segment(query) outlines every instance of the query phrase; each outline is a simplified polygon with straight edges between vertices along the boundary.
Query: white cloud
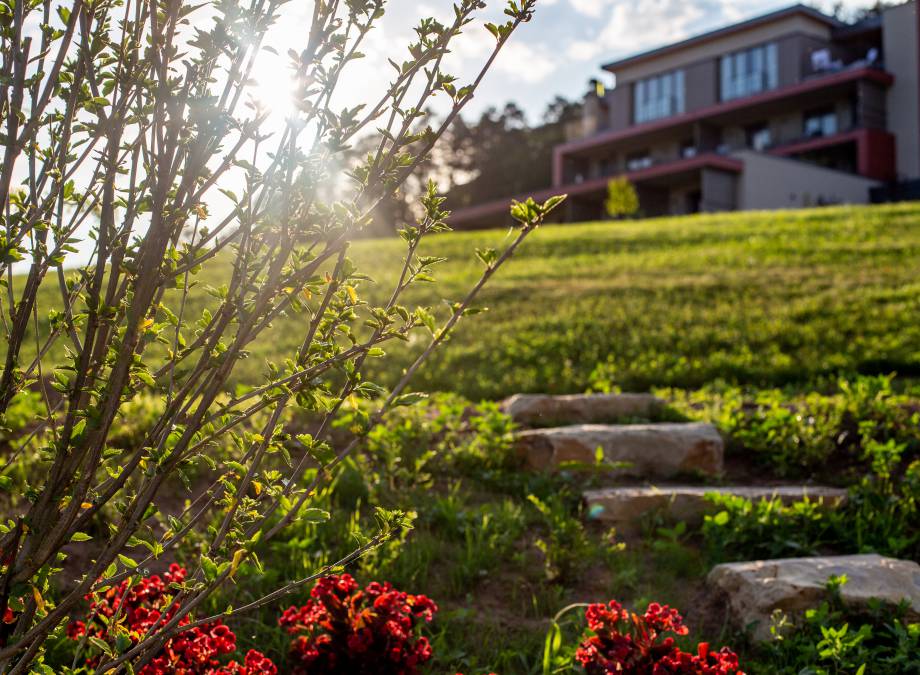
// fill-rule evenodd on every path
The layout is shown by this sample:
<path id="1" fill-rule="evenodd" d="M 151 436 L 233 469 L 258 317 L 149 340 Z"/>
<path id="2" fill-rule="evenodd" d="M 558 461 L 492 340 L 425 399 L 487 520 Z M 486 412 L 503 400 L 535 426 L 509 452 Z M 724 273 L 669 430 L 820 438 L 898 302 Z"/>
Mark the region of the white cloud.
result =
<path id="1" fill-rule="evenodd" d="M 495 65 L 497 71 L 502 72 L 510 76 L 519 78 L 523 81 L 531 84 L 544 81 L 556 71 L 557 61 L 546 47 L 539 45 L 532 46 L 527 43 L 520 42 L 509 42 L 505 47 Z"/>
<path id="2" fill-rule="evenodd" d="M 571 7 L 585 18 L 573 17 L 572 23 L 588 29 L 588 35 L 569 42 L 564 49 L 568 58 L 577 61 L 587 61 L 602 56 L 621 56 L 662 46 L 694 35 L 789 5 L 788 0 L 760 0 L 744 3 L 730 0 L 568 0 Z M 868 0 L 844 0 L 842 4 L 847 10 L 867 6 Z M 838 0 L 821 0 L 818 4 L 826 11 L 831 11 Z"/>
<path id="3" fill-rule="evenodd" d="M 591 40 L 577 40 L 570 43 L 566 48 L 566 55 L 569 59 L 580 62 L 593 60 L 597 57 L 605 50 L 598 40 L 593 39 Z"/>
<path id="4" fill-rule="evenodd" d="M 531 84 L 542 82 L 555 72 L 558 65 L 558 59 L 554 57 L 554 51 L 544 45 L 525 40 L 522 36 L 515 35 L 503 48 L 493 65 L 493 72 L 490 79 L 498 74 L 506 78 L 519 80 Z M 472 26 L 452 45 L 452 52 L 445 62 L 451 72 L 464 75 L 469 79 L 482 66 L 495 45 L 494 37 L 481 26 Z"/>
<path id="5" fill-rule="evenodd" d="M 723 1 L 690 3 L 683 0 L 644 0 L 641 4 L 634 2 L 618 2 L 612 8 L 601 31 L 595 40 L 601 53 L 621 55 L 653 48 L 685 38 L 693 33 L 695 27 L 704 22 L 716 25 L 732 20 L 728 16 L 732 3 Z"/>
<path id="6" fill-rule="evenodd" d="M 599 18 L 603 16 L 609 6 L 613 4 L 613 0 L 569 0 L 569 3 L 575 11 L 585 16 L 595 18 Z"/>

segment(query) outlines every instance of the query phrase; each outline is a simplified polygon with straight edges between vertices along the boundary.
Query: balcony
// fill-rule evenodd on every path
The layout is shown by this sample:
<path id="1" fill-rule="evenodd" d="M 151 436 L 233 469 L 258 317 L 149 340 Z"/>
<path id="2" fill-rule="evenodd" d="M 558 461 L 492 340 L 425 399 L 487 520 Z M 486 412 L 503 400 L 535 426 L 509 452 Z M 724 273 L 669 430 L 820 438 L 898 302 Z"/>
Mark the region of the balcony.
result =
<path id="1" fill-rule="evenodd" d="M 803 74 L 803 80 L 809 80 L 819 78 L 850 70 L 855 70 L 871 68 L 884 72 L 884 64 L 877 48 L 871 48 L 864 56 L 848 59 L 834 58 L 830 49 L 824 49 L 813 52 Z"/>

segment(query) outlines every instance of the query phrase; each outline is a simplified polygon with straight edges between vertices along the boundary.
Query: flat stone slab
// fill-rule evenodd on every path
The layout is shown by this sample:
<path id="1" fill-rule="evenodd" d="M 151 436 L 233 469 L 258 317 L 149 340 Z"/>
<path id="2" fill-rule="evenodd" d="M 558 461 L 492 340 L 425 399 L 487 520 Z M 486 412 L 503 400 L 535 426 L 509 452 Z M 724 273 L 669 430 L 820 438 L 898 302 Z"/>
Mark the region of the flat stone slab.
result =
<path id="1" fill-rule="evenodd" d="M 542 394 L 519 394 L 505 400 L 501 407 L 518 425 L 534 427 L 545 427 L 576 424 L 611 422 L 633 417 L 649 418 L 659 413 L 664 407 L 664 401 L 650 394 L 638 393 L 619 393 L 615 394 L 546 395 Z"/>
<path id="2" fill-rule="evenodd" d="M 637 531 L 642 517 L 651 513 L 661 513 L 676 521 L 685 521 L 690 525 L 697 525 L 702 522 L 705 515 L 716 511 L 717 507 L 706 499 L 706 495 L 713 493 L 732 495 L 755 501 L 778 498 L 787 504 L 807 498 L 811 500 L 822 499 L 825 505 L 832 507 L 846 500 L 847 490 L 820 486 L 786 485 L 757 487 L 747 486 L 659 486 L 619 487 L 585 491 L 583 495 L 590 518 L 614 524 L 620 533 L 631 533 Z"/>
<path id="3" fill-rule="evenodd" d="M 689 474 L 718 475 L 723 469 L 723 441 L 715 427 L 705 423 L 661 423 L 630 425 L 603 425 L 589 424 L 522 431 L 515 436 L 516 450 L 531 468 L 539 470 L 554 469 L 566 462 L 594 463 L 596 448 L 600 448 L 608 462 L 628 462 L 630 466 L 619 471 L 621 475 L 655 478 L 665 478 Z"/>
<path id="4" fill-rule="evenodd" d="M 840 589 L 841 600 L 847 605 L 858 608 L 865 607 L 870 599 L 877 599 L 893 606 L 905 600 L 908 604 L 908 618 L 914 620 L 920 617 L 920 565 L 914 562 L 870 554 L 830 557 L 795 558 L 723 564 L 713 567 L 706 582 L 727 594 L 730 610 L 738 624 L 744 626 L 756 621 L 754 637 L 761 640 L 770 639 L 771 613 L 776 609 L 792 615 L 816 607 L 827 598 L 826 583 L 831 576 L 847 576 L 847 582 Z"/>

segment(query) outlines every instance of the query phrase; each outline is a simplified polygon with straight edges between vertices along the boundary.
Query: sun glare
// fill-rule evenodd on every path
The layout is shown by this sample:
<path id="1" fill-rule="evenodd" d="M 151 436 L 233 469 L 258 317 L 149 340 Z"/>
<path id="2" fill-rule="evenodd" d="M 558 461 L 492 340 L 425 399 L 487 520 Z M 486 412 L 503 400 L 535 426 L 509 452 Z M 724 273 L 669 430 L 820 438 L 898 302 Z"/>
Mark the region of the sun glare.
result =
<path id="1" fill-rule="evenodd" d="M 262 50 L 253 67 L 251 77 L 253 83 L 249 90 L 249 94 L 255 103 L 268 112 L 273 121 L 282 122 L 295 114 L 296 110 L 294 95 L 297 85 L 294 73 L 289 66 L 288 59 L 278 54 Z"/>

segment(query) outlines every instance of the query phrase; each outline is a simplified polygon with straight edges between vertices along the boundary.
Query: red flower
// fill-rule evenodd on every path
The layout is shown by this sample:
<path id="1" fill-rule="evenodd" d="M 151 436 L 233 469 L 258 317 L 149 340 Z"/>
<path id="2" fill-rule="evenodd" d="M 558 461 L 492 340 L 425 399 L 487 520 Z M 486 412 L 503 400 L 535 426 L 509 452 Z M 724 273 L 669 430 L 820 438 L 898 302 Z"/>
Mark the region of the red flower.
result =
<path id="1" fill-rule="evenodd" d="M 133 646 L 152 629 L 169 621 L 178 609 L 169 585 L 184 581 L 187 570 L 173 563 L 165 574 L 145 577 L 131 587 L 127 579 L 100 594 L 94 593 L 86 597 L 90 602 L 89 623 L 74 621 L 66 627 L 69 638 L 76 640 L 87 634 L 110 643 L 115 639 L 110 633 L 116 626 L 122 634 L 127 634 Z M 221 665 L 220 658 L 236 651 L 236 637 L 230 628 L 219 620 L 186 630 L 169 639 L 151 661 L 138 671 L 140 675 L 253 675 L 261 673 L 276 674 L 277 670 L 274 664 L 260 652 L 252 650 L 247 654 L 242 664 L 232 661 L 225 666 Z M 86 664 L 91 668 L 98 663 L 99 655 L 90 655 Z M 181 627 L 190 623 L 187 616 L 178 622 Z"/>
<path id="2" fill-rule="evenodd" d="M 251 649 L 246 655 L 244 662 L 241 666 L 235 661 L 231 661 L 226 668 L 212 675 L 254 675 L 261 674 L 276 675 L 278 671 L 274 663 L 260 652 Z"/>
<path id="3" fill-rule="evenodd" d="M 739 670 L 738 657 L 727 648 L 711 653 L 708 643 L 699 643 L 696 655 L 684 652 L 675 646 L 673 635 L 686 635 L 688 631 L 678 610 L 651 602 L 643 616 L 628 612 L 618 602 L 612 601 L 607 605 L 598 604 L 590 605 L 586 611 L 587 626 L 595 634 L 585 638 L 576 653 L 576 657 L 589 675 L 610 675 L 614 673 L 625 675 L 745 675 Z"/>
<path id="4" fill-rule="evenodd" d="M 301 607 L 292 606 L 283 612 L 278 623 L 295 637 L 290 646 L 291 671 L 296 675 L 313 675 L 323 673 L 361 673 L 365 675 L 414 675 L 420 667 L 431 659 L 432 649 L 427 638 L 417 636 L 419 627 L 432 619 L 438 606 L 426 596 L 409 594 L 396 590 L 388 583 L 371 582 L 362 590 L 349 574 L 319 579 L 310 594 L 311 598 Z"/>

